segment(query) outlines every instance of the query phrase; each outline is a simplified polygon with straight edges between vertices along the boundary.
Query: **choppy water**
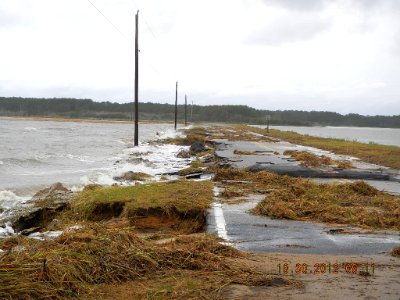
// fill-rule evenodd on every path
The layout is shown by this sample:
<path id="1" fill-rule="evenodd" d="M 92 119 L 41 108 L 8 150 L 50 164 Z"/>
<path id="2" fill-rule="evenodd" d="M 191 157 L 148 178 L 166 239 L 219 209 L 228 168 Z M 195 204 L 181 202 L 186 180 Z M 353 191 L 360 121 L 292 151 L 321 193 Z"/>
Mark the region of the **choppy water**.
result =
<path id="1" fill-rule="evenodd" d="M 155 144 L 147 142 L 163 137 L 176 135 L 172 125 L 164 124 L 140 124 L 140 147 L 133 148 L 133 136 L 134 128 L 133 124 L 121 123 L 98 123 L 20 120 L 0 117 L 0 216 L 17 205 L 21 205 L 40 189 L 48 186 L 56 182 L 60 182 L 73 189 L 78 189 L 89 183 L 96 183 L 110 185 L 114 183 L 113 177 L 130 170 L 144 172 L 154 175 L 172 171 L 181 168 L 187 164 L 187 160 L 180 159 L 175 156 L 183 147 Z"/>
<path id="2" fill-rule="evenodd" d="M 293 131 L 302 134 L 307 134 L 313 136 L 323 137 L 330 138 L 336 138 L 362 142 L 366 143 L 370 143 L 370 142 L 379 144 L 388 145 L 400 146 L 400 129 L 396 128 L 379 128 L 357 127 L 336 127 L 328 126 L 324 127 L 318 126 L 313 127 L 291 126 L 271 126 L 271 128 L 277 129 L 285 131 Z M 267 126 L 259 126 L 264 128 Z"/>

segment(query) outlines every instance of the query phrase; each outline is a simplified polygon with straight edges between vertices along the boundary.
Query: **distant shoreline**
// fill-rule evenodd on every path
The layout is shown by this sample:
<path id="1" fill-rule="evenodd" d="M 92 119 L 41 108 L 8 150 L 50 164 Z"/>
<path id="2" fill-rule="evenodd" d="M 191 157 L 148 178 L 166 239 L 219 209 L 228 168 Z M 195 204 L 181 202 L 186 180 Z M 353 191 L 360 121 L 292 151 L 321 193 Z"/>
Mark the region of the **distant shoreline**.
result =
<path id="1" fill-rule="evenodd" d="M 345 115 L 335 112 L 324 111 L 278 110 L 258 109 L 243 105 L 217 105 L 189 105 L 187 110 L 188 120 L 196 122 L 216 122 L 228 124 L 244 123 L 249 124 L 267 124 L 267 117 L 272 125 L 307 126 L 313 125 L 330 126 L 348 126 L 394 128 L 400 128 L 400 115 L 362 115 L 355 113 L 350 113 Z M 50 117 L 57 116 L 63 118 L 95 118 L 130 121 L 132 117 L 133 109 L 133 103 L 103 102 L 97 102 L 90 99 L 60 98 L 38 98 L 0 97 L 0 115 L 7 116 L 41 116 Z M 175 105 L 167 103 L 140 102 L 139 119 L 143 119 L 155 121 L 161 120 L 174 121 Z M 179 118 L 183 123 L 185 106 L 181 100 L 177 105 Z"/>
<path id="2" fill-rule="evenodd" d="M 120 124 L 134 124 L 133 121 L 128 120 L 116 119 L 109 119 L 111 120 L 105 119 L 83 118 L 76 118 L 54 117 L 50 117 L 28 116 L 0 116 L 0 120 L 19 120 L 42 121 L 65 122 L 92 123 L 96 123 L 113 124 L 111 123 Z M 158 123 L 173 124 L 173 121 L 155 120 L 142 120 L 138 123 L 145 124 L 153 124 Z"/>

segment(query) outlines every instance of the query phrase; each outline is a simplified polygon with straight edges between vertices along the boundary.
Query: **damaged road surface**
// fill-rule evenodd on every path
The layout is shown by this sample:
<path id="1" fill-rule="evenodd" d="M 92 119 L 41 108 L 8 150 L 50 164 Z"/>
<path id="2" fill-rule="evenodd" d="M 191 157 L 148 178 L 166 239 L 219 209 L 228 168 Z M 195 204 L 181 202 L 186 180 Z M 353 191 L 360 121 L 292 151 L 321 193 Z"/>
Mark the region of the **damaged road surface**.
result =
<path id="1" fill-rule="evenodd" d="M 372 233 L 367 231 L 345 226 L 337 227 L 310 222 L 272 219 L 268 217 L 251 215 L 247 212 L 261 200 L 260 195 L 249 198 L 248 202 L 236 204 L 228 204 L 220 203 L 221 209 L 217 211 L 215 208 L 211 210 L 207 220 L 208 226 L 207 230 L 220 236 L 225 237 L 227 241 L 239 249 L 244 251 L 257 252 L 261 253 L 266 252 L 277 252 L 311 254 L 369 255 L 389 252 L 393 248 L 400 245 L 400 237 L 398 233 L 389 231 L 380 233 Z M 221 212 L 224 213 L 221 219 Z M 220 200 L 216 197 L 216 201 Z"/>
<path id="2" fill-rule="evenodd" d="M 400 193 L 400 176 L 397 170 L 393 170 L 379 166 L 362 162 L 350 157 L 339 156 L 319 149 L 297 145 L 282 141 L 270 142 L 230 141 L 222 139 L 212 141 L 216 147 L 216 156 L 221 160 L 223 165 L 229 166 L 240 169 L 244 168 L 255 173 L 262 170 L 269 171 L 282 175 L 287 175 L 293 177 L 332 179 L 371 180 L 371 184 L 381 189 L 383 185 L 386 191 L 396 193 Z M 343 169 L 332 167 L 314 168 L 302 166 L 298 161 L 288 156 L 283 154 L 286 150 L 307 151 L 319 155 L 329 156 L 336 159 L 351 161 L 355 168 L 349 169 Z M 384 181 L 389 182 L 384 185 L 380 184 L 375 181 Z"/>
<path id="3" fill-rule="evenodd" d="M 311 222 L 273 219 L 269 217 L 253 215 L 248 211 L 254 208 L 266 195 L 248 195 L 245 200 L 238 203 L 226 203 L 216 193 L 214 208 L 210 210 L 208 231 L 215 233 L 242 250 L 254 252 L 279 252 L 313 254 L 326 254 L 369 255 L 389 252 L 392 248 L 400 246 L 400 238 L 397 231 L 381 231 L 373 232 L 349 226 L 332 226 Z M 399 171 L 363 162 L 351 157 L 340 156 L 329 152 L 310 147 L 301 146 L 282 141 L 270 142 L 238 141 L 232 141 L 224 139 L 212 140 L 216 148 L 216 155 L 220 161 L 220 165 L 237 169 L 246 169 L 252 172 L 269 171 L 282 175 L 309 178 L 319 182 L 331 182 L 340 179 L 363 180 L 381 190 L 394 194 L 400 194 Z M 296 160 L 282 153 L 288 150 L 301 151 L 308 151 L 320 156 L 324 155 L 340 161 L 350 161 L 354 168 L 348 169 L 341 169 L 329 166 L 317 168 L 303 166 Z"/>

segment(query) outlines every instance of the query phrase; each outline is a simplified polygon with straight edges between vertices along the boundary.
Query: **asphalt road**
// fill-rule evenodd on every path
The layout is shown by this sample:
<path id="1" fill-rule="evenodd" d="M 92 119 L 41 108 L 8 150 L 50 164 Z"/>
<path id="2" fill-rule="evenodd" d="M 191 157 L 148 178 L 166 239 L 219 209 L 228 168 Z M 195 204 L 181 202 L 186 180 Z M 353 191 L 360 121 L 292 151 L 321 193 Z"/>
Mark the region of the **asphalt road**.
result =
<path id="1" fill-rule="evenodd" d="M 250 215 L 247 211 L 256 205 L 259 200 L 256 198 L 246 203 L 235 205 L 219 203 L 216 197 L 216 202 L 221 209 L 213 207 L 210 211 L 208 217 L 208 226 L 207 231 L 215 233 L 237 248 L 243 250 L 253 252 L 275 252 L 321 254 L 366 255 L 377 254 L 390 251 L 392 248 L 400 246 L 400 234 L 397 232 L 387 232 L 387 234 L 332 234 L 326 233 L 331 229 L 337 229 L 337 227 L 328 226 L 321 224 L 309 222 L 282 220 L 274 220 L 267 217 Z M 221 224 L 221 211 L 223 214 L 222 220 L 225 224 Z M 351 227 L 339 227 L 349 229 Z"/>
<path id="2" fill-rule="evenodd" d="M 234 205 L 221 203 L 218 197 L 219 190 L 215 188 L 215 202 L 208 215 L 208 231 L 216 234 L 239 249 L 254 252 L 277 252 L 319 254 L 369 255 L 389 252 L 392 248 L 400 246 L 400 236 L 399 232 L 344 234 L 329 234 L 329 230 L 338 228 L 321 224 L 309 222 L 282 220 L 274 220 L 267 217 L 250 215 L 247 211 L 255 206 L 262 198 L 255 196 L 248 202 Z M 320 179 L 318 175 L 327 172 L 336 171 L 331 169 L 312 169 L 301 167 L 298 162 L 284 155 L 284 150 L 306 150 L 317 154 L 330 156 L 334 159 L 343 159 L 343 157 L 315 148 L 300 146 L 284 142 L 273 143 L 238 141 L 216 140 L 217 146 L 216 155 L 223 159 L 225 163 L 237 168 L 249 168 L 256 166 L 269 171 L 305 170 L 304 177 L 314 172 L 314 180 L 327 182 L 341 179 Z M 352 160 L 353 158 L 347 157 L 359 169 L 354 171 L 358 173 L 363 180 L 363 174 L 385 174 L 394 180 L 379 180 L 367 181 L 379 189 L 385 190 L 394 193 L 400 193 L 400 183 L 395 179 L 399 176 L 397 170 L 392 170 L 374 165 Z M 234 153 L 235 149 L 243 151 L 257 151 L 256 155 L 238 155 Z M 341 228 L 360 231 L 359 229 L 347 227 L 339 227 Z M 349 176 L 342 176 L 343 179 Z"/>

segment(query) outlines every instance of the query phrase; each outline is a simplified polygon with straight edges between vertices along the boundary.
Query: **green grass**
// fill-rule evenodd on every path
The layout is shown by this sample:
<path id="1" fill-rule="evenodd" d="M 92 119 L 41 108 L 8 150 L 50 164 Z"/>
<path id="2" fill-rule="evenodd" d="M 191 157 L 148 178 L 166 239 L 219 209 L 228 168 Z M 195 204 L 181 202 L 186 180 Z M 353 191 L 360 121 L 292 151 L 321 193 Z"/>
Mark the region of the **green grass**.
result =
<path id="1" fill-rule="evenodd" d="M 270 137 L 277 138 L 296 144 L 315 147 L 321 149 L 330 151 L 339 154 L 353 156 L 367 162 L 393 168 L 400 169 L 400 147 L 394 146 L 355 142 L 356 141 L 350 141 L 339 139 L 316 137 L 308 135 L 304 135 L 289 131 L 283 131 L 272 129 L 267 134 L 267 130 L 243 125 L 237 125 L 241 130 L 246 129 L 250 131 L 266 135 Z"/>
<path id="2" fill-rule="evenodd" d="M 181 180 L 172 182 L 160 183 L 154 183 L 123 187 L 119 186 L 109 187 L 100 187 L 90 190 L 84 190 L 72 201 L 71 206 L 72 210 L 79 218 L 86 219 L 96 219 L 97 215 L 109 210 L 115 210 L 123 216 L 135 215 L 137 210 L 159 209 L 166 213 L 175 211 L 182 215 L 196 211 L 205 211 L 210 205 L 213 197 L 212 190 L 212 183 L 205 181 L 193 181 Z"/>
<path id="3" fill-rule="evenodd" d="M 197 167 L 190 167 L 183 169 L 179 171 L 178 170 L 178 175 L 183 176 L 184 176 L 196 173 L 202 173 L 205 171 L 201 168 Z"/>

